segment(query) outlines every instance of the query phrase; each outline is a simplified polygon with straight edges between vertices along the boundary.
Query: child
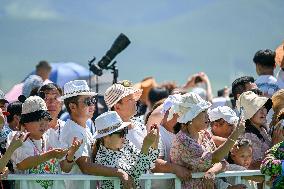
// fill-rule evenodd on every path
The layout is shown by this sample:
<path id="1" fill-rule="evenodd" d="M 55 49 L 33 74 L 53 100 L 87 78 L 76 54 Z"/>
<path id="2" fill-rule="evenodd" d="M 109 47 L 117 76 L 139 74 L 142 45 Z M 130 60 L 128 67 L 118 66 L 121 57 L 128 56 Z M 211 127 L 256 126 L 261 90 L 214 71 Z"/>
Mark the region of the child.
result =
<path id="1" fill-rule="evenodd" d="M 230 163 L 228 170 L 229 171 L 236 171 L 247 170 L 249 167 L 252 161 L 253 156 L 252 145 L 250 140 L 243 138 L 239 138 L 234 145 L 231 150 L 228 157 L 228 163 Z M 253 177 L 246 177 L 246 179 L 244 182 L 244 184 L 248 187 L 246 188 L 252 189 L 257 188 L 257 186 L 256 182 L 252 181 L 250 180 L 257 180 L 260 181 L 259 178 Z M 233 183 L 234 181 L 233 182 L 234 177 L 231 177 L 228 179 L 229 183 Z M 249 180 L 247 180 L 247 179 L 251 179 Z"/>
<path id="2" fill-rule="evenodd" d="M 31 96 L 25 100 L 22 106 L 22 112 L 20 121 L 25 129 L 29 134 L 26 140 L 21 147 L 15 150 L 11 158 L 16 172 L 24 174 L 57 174 L 60 172 L 60 168 L 64 171 L 67 172 L 71 170 L 73 163 L 73 158 L 75 153 L 79 147 L 81 143 L 74 139 L 72 146 L 67 149 L 53 148 L 49 143 L 45 134 L 44 134 L 48 128 L 48 124 L 51 119 L 51 117 L 47 110 L 46 104 L 43 99 L 37 96 Z M 58 189 L 65 188 L 63 181 L 39 180 L 34 181 L 20 181 L 20 188 L 38 189 L 40 188 L 49 189 L 54 188 Z M 8 148 L 13 144 L 9 139 L 7 143 Z M 65 156 L 65 160 L 61 160 L 61 159 Z M 59 168 L 59 159 L 60 160 L 60 166 Z"/>

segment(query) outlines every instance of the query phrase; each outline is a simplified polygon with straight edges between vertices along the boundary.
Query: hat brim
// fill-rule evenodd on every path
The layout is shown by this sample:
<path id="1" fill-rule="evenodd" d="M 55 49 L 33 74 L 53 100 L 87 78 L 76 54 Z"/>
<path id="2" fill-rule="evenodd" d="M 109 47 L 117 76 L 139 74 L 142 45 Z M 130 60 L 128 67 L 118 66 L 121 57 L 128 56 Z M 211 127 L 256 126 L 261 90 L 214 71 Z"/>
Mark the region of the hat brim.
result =
<path id="1" fill-rule="evenodd" d="M 110 109 L 116 104 L 123 98 L 129 95 L 133 94 L 134 96 L 134 100 L 137 101 L 139 100 L 142 94 L 143 89 L 142 91 L 142 89 L 137 89 L 133 87 L 132 87 L 127 90 L 117 99 L 110 105 L 107 107 Z"/>
<path id="2" fill-rule="evenodd" d="M 251 119 L 257 112 L 261 107 L 265 106 L 265 107 L 267 110 L 267 112 L 271 109 L 272 105 L 272 100 L 266 97 L 258 97 L 257 100 L 256 104 L 255 102 L 256 108 L 255 107 L 254 111 L 250 111 L 250 114 L 247 114 L 247 112 L 244 116 L 246 120 L 249 119 Z"/>
<path id="3" fill-rule="evenodd" d="M 70 94 L 64 95 L 59 99 L 62 100 L 62 101 L 68 98 L 76 96 L 95 96 L 98 94 L 95 92 L 90 92 L 92 91 L 88 92 L 83 92 Z"/>
<path id="4" fill-rule="evenodd" d="M 101 134 L 97 133 L 99 132 L 97 130 L 94 135 L 94 139 L 98 139 L 108 135 L 124 128 L 130 125 L 132 123 L 130 122 L 123 122 L 119 127 L 113 130 L 111 130 L 105 133 Z"/>

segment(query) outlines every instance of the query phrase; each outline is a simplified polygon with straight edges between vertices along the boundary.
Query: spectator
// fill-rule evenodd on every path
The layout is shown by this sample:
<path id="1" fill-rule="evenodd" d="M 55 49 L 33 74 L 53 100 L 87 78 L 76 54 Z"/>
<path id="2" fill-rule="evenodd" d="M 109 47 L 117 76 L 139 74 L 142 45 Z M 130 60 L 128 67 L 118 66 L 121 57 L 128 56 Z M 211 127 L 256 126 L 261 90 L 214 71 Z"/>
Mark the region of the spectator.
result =
<path id="1" fill-rule="evenodd" d="M 276 68 L 275 57 L 275 52 L 269 49 L 264 49 L 266 50 L 260 50 L 255 53 L 253 60 L 255 64 L 256 68 L 256 73 L 257 73 L 259 77 L 257 78 L 255 82 L 260 90 L 262 91 L 265 96 L 270 97 L 277 91 L 279 90 L 278 83 L 277 85 L 277 80 L 274 76 L 274 69 Z"/>
<path id="2" fill-rule="evenodd" d="M 65 122 L 59 119 L 58 118 L 60 112 L 63 104 L 60 98 L 63 94 L 62 89 L 56 84 L 52 83 L 48 83 L 40 87 L 38 91 L 39 96 L 44 99 L 45 102 L 47 106 L 48 111 L 53 119 L 48 123 L 49 128 L 46 133 L 52 146 L 55 147 L 59 145 L 60 143 L 60 138 L 61 132 L 65 124 Z"/>
<path id="3" fill-rule="evenodd" d="M 213 141 L 215 142 L 216 146 L 219 146 L 225 142 L 235 128 L 237 124 L 239 119 L 236 114 L 230 107 L 225 106 L 222 106 L 209 110 L 208 111 L 209 118 L 211 127 L 212 137 Z"/>
<path id="4" fill-rule="evenodd" d="M 260 164 L 264 157 L 265 153 L 268 149 L 272 147 L 272 145 L 277 143 L 284 139 L 283 136 L 275 135 L 275 134 L 280 131 L 281 128 L 276 129 L 273 134 L 272 140 L 268 134 L 267 129 L 267 122 L 266 118 L 268 110 L 270 109 L 272 104 L 271 100 L 266 97 L 260 97 L 251 91 L 247 91 L 240 95 L 237 104 L 238 108 L 243 107 L 244 111 L 244 118 L 246 121 L 246 126 L 245 133 L 244 137 L 251 140 L 253 145 L 253 161 L 250 168 L 253 169 L 259 169 Z"/>
<path id="5" fill-rule="evenodd" d="M 49 76 L 51 72 L 52 67 L 51 66 L 47 61 L 43 60 L 39 62 L 36 66 L 36 75 L 40 76 L 42 79 L 45 85 L 46 84 L 51 83 L 53 82 L 49 80 Z"/>
<path id="6" fill-rule="evenodd" d="M 94 97 L 96 93 L 91 91 L 88 86 L 86 80 L 75 80 L 69 82 L 64 85 L 64 95 L 60 98 L 63 100 L 67 110 L 70 115 L 70 119 L 66 123 L 62 130 L 60 141 L 65 147 L 71 146 L 73 137 L 79 138 L 78 139 L 83 141 L 83 143 L 75 154 L 75 159 L 68 159 L 76 162 L 76 163 L 71 170 L 70 173 L 75 174 L 86 174 L 106 176 L 116 176 L 121 178 L 123 184 L 129 187 L 133 185 L 127 173 L 121 169 L 115 168 L 110 168 L 106 167 L 96 164 L 92 163 L 92 145 L 94 144 L 94 140 L 91 133 L 86 125 L 86 122 L 94 112 L 95 104 Z M 66 188 L 71 189 L 76 189 L 84 187 L 84 182 L 80 181 L 66 181 Z"/>
<path id="7" fill-rule="evenodd" d="M 138 121 L 132 119 L 135 114 L 137 109 L 136 104 L 140 97 L 142 93 L 141 89 L 136 89 L 133 87 L 125 83 L 119 84 L 114 84 L 107 89 L 104 95 L 104 98 L 107 105 L 110 110 L 115 111 L 116 111 L 123 121 L 128 122 L 132 122 L 132 124 L 128 126 L 128 133 L 126 137 L 127 139 L 135 145 L 137 149 L 141 149 L 143 140 L 147 133 L 146 128 L 146 126 L 142 123 Z"/>
<path id="8" fill-rule="evenodd" d="M 177 133 L 173 142 L 170 154 L 172 162 L 180 165 L 184 167 L 191 168 L 193 172 L 206 172 L 203 179 L 193 179 L 182 183 L 182 188 L 214 188 L 214 174 L 219 172 L 225 170 L 226 163 L 223 159 L 232 147 L 235 141 L 244 129 L 244 125 L 242 121 L 232 133 L 226 142 L 217 149 L 209 134 L 206 130 L 209 125 L 207 110 L 211 105 L 210 103 L 204 100 L 197 94 L 191 92 L 182 96 L 181 102 L 176 104 L 170 109 L 169 114 L 170 119 L 175 113 L 179 116 L 177 120 L 179 124 L 180 131 Z"/>
<path id="9" fill-rule="evenodd" d="M 155 163 L 159 153 L 158 148 L 159 135 L 158 131 L 158 127 L 154 127 L 147 135 L 144 139 L 141 151 L 137 149 L 134 145 L 125 138 L 127 133 L 127 126 L 132 122 L 123 122 L 119 116 L 115 111 L 110 111 L 103 114 L 96 118 L 95 123 L 97 131 L 95 137 L 97 140 L 96 144 L 98 151 L 95 158 L 95 163 L 106 166 L 111 167 L 120 168 L 122 169 L 134 178 L 135 184 L 139 189 L 139 177 L 148 170 L 150 170 L 150 165 Z M 111 181 L 102 181 L 100 188 L 106 189 L 114 187 Z"/>
<path id="10" fill-rule="evenodd" d="M 45 102 L 40 97 L 36 96 L 31 97 L 27 98 L 23 104 L 21 118 L 20 122 L 28 133 L 27 139 L 22 146 L 15 150 L 11 158 L 15 169 L 16 173 L 27 174 L 44 174 L 42 173 L 56 174 L 60 173 L 60 166 L 63 171 L 68 172 L 72 167 L 73 164 L 68 161 L 74 154 L 80 145 L 80 142 L 75 139 L 68 149 L 64 150 L 59 148 L 53 148 L 48 142 L 47 138 L 44 134 L 48 127 L 48 123 L 51 119 L 51 115 L 47 112 L 47 108 Z M 28 188 L 30 189 L 42 187 L 48 189 L 54 188 L 58 189 L 65 188 L 63 181 L 38 180 L 36 181 L 24 181 L 24 180 L 20 182 L 20 188 Z M 8 140 L 7 145 L 8 149 L 11 144 L 11 140 Z M 66 154 L 66 159 L 60 160 L 65 156 Z"/>
<path id="11" fill-rule="evenodd" d="M 16 101 L 11 103 L 7 106 L 7 112 L 9 112 L 9 115 L 7 115 L 7 121 L 9 128 L 13 131 L 19 131 L 21 130 L 20 125 L 20 118 L 22 110 L 22 103 L 20 101 Z"/>

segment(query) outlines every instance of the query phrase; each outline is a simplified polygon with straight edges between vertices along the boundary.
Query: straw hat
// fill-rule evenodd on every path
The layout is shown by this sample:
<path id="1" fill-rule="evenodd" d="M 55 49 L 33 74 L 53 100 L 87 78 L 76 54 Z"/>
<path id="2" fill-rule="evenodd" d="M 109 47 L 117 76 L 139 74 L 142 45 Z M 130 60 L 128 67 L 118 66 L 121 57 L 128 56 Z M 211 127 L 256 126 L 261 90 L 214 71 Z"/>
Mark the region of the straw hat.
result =
<path id="1" fill-rule="evenodd" d="M 98 94 L 92 91 L 91 91 L 86 81 L 84 80 L 74 80 L 69 82 L 64 85 L 64 94 L 61 98 L 61 100 L 63 100 L 74 96 L 85 95 L 83 96 L 89 95 L 94 96 Z"/>
<path id="2" fill-rule="evenodd" d="M 47 118 L 50 120 L 52 119 L 48 111 L 45 101 L 41 98 L 37 96 L 30 96 L 30 97 L 26 99 L 22 105 L 22 110 L 20 122 L 23 123 L 27 123 L 40 120 L 40 119 Z"/>
<path id="3" fill-rule="evenodd" d="M 95 132 L 94 138 L 97 139 L 108 135 L 124 128 L 131 124 L 131 122 L 123 122 L 119 115 L 114 111 L 109 111 L 107 112 L 106 112 L 97 117 L 95 120 L 96 134 Z"/>
<path id="4" fill-rule="evenodd" d="M 226 106 L 220 106 L 213 109 L 209 110 L 208 109 L 208 113 L 210 121 L 212 122 L 222 118 L 223 119 L 228 123 L 231 124 L 236 125 L 239 119 L 236 114 L 230 107 Z"/>
<path id="5" fill-rule="evenodd" d="M 113 85 L 109 87 L 106 91 L 104 95 L 104 99 L 109 109 L 111 109 L 118 101 L 127 96 L 131 94 L 135 95 L 134 96 L 135 101 L 138 101 L 142 93 L 142 91 L 141 89 L 137 89 L 133 87 L 124 87 L 123 85 L 119 84 L 113 84 Z"/>
<path id="6" fill-rule="evenodd" d="M 241 106 L 242 107 L 244 108 L 244 117 L 246 120 L 252 118 L 255 113 L 262 107 L 265 106 L 267 109 L 268 110 L 271 108 L 272 104 L 272 100 L 266 97 L 261 97 L 251 91 L 246 91 L 240 95 L 237 101 L 237 107 L 239 110 Z"/>
<path id="7" fill-rule="evenodd" d="M 181 101 L 178 103 L 173 104 L 173 105 L 169 111 L 169 113 L 168 120 L 172 119 L 174 113 L 177 113 L 179 116 L 180 117 L 176 120 L 180 123 L 186 123 L 190 121 L 196 117 L 197 115 L 203 111 L 207 110 L 211 105 L 212 104 L 207 101 L 203 100 L 199 95 L 193 92 L 190 92 L 183 95 Z"/>

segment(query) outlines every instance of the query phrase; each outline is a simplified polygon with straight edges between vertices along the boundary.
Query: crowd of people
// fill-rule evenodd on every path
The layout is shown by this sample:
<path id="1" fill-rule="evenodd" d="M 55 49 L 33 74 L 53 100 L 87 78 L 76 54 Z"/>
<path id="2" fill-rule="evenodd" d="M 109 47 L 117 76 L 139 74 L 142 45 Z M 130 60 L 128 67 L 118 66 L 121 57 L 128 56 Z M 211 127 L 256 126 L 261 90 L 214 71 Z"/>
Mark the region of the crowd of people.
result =
<path id="1" fill-rule="evenodd" d="M 41 61 L 36 67 L 36 74 L 28 77 L 23 84 L 23 94 L 19 96 L 17 101 L 9 102 L 1 90 L 0 97 L 0 148 L 1 152 L 0 167 L 0 188 L 8 189 L 12 188 L 31 189 L 76 189 L 83 188 L 85 183 L 81 181 L 64 180 L 27 180 L 15 181 L 7 180 L 10 174 L 84 174 L 102 176 L 120 177 L 121 183 L 121 188 L 141 188 L 145 183 L 139 179 L 143 173 L 172 173 L 182 180 L 182 189 L 207 189 L 218 188 L 222 189 L 263 188 L 264 176 L 243 177 L 243 184 L 235 184 L 234 178 L 215 178 L 216 174 L 226 171 L 253 170 L 260 170 L 264 174 L 271 176 L 270 187 L 277 189 L 284 188 L 284 120 L 284 58 L 277 60 L 275 51 L 267 49 L 257 51 L 253 58 L 258 76 L 256 80 L 250 76 L 244 76 L 235 79 L 230 88 L 226 87 L 218 91 L 217 98 L 213 95 L 210 81 L 207 75 L 202 72 L 192 75 L 184 85 L 178 86 L 172 82 L 158 84 L 153 77 L 149 77 L 136 84 L 126 80 L 120 81 L 110 86 L 104 93 L 104 101 L 98 101 L 97 94 L 92 91 L 85 80 L 75 80 L 67 82 L 63 88 L 50 81 L 48 76 L 52 68 L 47 61 Z M 152 180 L 152 188 L 174 188 L 174 181 L 170 180 Z M 92 183 L 90 188 L 113 188 L 113 181 L 104 180 Z M 204 172 L 204 177 L 197 179 L 190 178 L 193 172 Z M 105 105 L 107 110 L 94 118 L 95 112 L 101 112 Z M 274 73 L 277 66 L 281 67 L 276 77 Z"/>

